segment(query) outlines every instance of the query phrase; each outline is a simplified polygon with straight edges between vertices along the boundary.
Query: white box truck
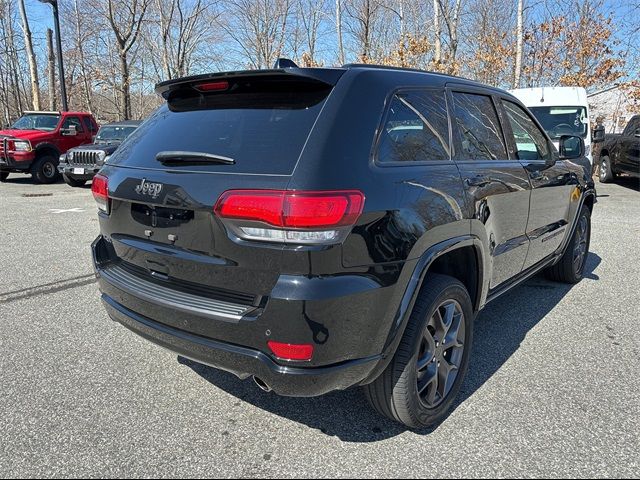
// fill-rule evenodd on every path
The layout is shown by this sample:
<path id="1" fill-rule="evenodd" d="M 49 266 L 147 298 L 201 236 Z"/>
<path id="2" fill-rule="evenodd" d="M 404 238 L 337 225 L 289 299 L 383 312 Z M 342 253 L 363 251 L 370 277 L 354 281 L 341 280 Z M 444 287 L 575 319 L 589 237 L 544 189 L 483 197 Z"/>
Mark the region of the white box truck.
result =
<path id="1" fill-rule="evenodd" d="M 553 141 L 557 148 L 560 137 L 564 135 L 580 136 L 584 139 L 586 156 L 592 166 L 593 160 L 591 145 L 591 130 L 589 118 L 589 109 L 586 90 L 580 87 L 541 87 L 510 90 L 536 117 Z"/>

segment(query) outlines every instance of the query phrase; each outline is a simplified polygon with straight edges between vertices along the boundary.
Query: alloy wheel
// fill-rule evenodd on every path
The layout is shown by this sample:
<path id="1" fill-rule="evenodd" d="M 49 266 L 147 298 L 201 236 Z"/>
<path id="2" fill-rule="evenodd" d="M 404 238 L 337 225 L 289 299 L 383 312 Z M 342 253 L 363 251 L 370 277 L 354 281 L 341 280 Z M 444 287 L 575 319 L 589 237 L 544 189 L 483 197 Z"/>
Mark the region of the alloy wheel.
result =
<path id="1" fill-rule="evenodd" d="M 421 402 L 428 408 L 434 408 L 444 401 L 451 390 L 458 375 L 464 354 L 465 326 L 464 314 L 460 305 L 457 301 L 449 299 L 445 301 L 438 306 L 429 320 L 421 340 L 417 364 L 417 388 Z"/>
<path id="2" fill-rule="evenodd" d="M 587 252 L 588 234 L 589 226 L 587 217 L 583 215 L 579 221 L 576 232 L 576 240 L 573 253 L 573 264 L 575 273 L 580 273 L 585 262 Z"/>

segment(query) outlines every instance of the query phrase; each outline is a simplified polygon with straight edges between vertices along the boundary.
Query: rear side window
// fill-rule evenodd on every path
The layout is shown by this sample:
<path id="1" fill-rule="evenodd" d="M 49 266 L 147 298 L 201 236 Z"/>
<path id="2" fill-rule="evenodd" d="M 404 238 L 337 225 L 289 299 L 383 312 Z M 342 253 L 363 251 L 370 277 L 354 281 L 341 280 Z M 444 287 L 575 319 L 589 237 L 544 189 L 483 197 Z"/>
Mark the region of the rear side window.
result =
<path id="1" fill-rule="evenodd" d="M 97 132 L 97 129 L 94 123 L 90 117 L 84 117 L 84 123 L 86 127 L 86 128 L 89 132 L 93 133 Z"/>
<path id="2" fill-rule="evenodd" d="M 506 115 L 512 130 L 517 152 L 518 159 L 523 160 L 545 160 L 550 159 L 551 152 L 545 135 L 537 126 L 531 118 L 520 106 L 508 101 L 502 101 L 503 105 L 505 109 Z"/>
<path id="3" fill-rule="evenodd" d="M 507 151 L 503 138 L 502 131 L 496 110 L 490 97 L 487 95 L 453 92 L 455 121 L 461 146 L 461 160 L 485 160 L 508 159 Z"/>
<path id="4" fill-rule="evenodd" d="M 291 174 L 331 89 L 325 84 L 302 82 L 270 82 L 253 79 L 231 84 L 227 92 L 201 93 L 189 87 L 170 94 L 168 101 L 137 129 L 123 144 L 112 158 L 110 164 L 156 169 L 169 168 L 155 160 L 159 152 L 178 151 L 203 153 L 230 158 L 236 161 L 234 165 L 183 163 L 170 165 L 172 170 L 206 171 L 229 173 L 274 174 Z"/>
<path id="5" fill-rule="evenodd" d="M 384 125 L 381 131 L 377 152 L 377 161 L 384 164 L 395 163 L 407 163 L 441 161 L 450 161 L 448 116 L 444 91 L 413 91 L 395 94 L 391 101 Z"/>

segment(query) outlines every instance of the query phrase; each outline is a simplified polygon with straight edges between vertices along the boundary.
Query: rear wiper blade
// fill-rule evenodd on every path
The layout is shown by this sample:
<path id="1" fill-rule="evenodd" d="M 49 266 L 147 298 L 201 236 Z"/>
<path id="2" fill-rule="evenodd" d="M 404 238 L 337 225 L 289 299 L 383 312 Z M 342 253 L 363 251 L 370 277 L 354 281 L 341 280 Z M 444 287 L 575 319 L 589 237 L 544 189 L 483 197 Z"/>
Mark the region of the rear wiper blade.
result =
<path id="1" fill-rule="evenodd" d="M 231 158 L 202 152 L 178 151 L 165 151 L 157 153 L 156 160 L 162 163 L 175 163 L 182 162 L 186 163 L 217 164 L 231 165 L 235 164 L 235 160 Z"/>

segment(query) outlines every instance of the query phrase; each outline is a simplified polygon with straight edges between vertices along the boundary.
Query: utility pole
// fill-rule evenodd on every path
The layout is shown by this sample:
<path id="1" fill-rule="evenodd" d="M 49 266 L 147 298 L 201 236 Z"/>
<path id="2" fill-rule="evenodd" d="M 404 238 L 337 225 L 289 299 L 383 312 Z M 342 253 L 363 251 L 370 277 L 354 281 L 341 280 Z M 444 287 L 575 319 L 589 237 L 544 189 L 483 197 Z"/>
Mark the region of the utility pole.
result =
<path id="1" fill-rule="evenodd" d="M 56 38 L 59 74 L 61 93 L 62 111 L 68 111 L 68 107 L 63 60 L 59 17 L 58 0 L 38 0 L 42 3 L 50 4 L 52 6 L 54 19 L 54 25 Z"/>

